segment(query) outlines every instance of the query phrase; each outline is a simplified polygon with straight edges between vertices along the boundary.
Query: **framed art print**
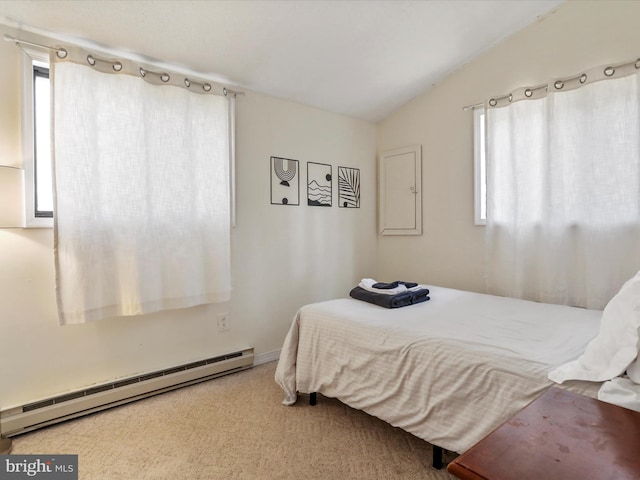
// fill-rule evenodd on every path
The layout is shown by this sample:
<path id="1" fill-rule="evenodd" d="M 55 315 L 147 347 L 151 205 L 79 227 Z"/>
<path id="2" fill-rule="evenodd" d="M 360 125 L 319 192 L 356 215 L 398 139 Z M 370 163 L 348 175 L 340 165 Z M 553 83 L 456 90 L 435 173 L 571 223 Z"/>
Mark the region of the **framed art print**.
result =
<path id="1" fill-rule="evenodd" d="M 311 162 L 307 162 L 307 206 L 315 206 L 332 207 L 332 166 L 327 164 L 323 164 Z"/>
<path id="2" fill-rule="evenodd" d="M 299 161 L 295 160 L 271 156 L 271 163 L 270 173 L 271 181 L 271 204 L 278 205 L 299 205 Z"/>
<path id="3" fill-rule="evenodd" d="M 338 166 L 338 205 L 342 208 L 360 208 L 360 169 Z"/>

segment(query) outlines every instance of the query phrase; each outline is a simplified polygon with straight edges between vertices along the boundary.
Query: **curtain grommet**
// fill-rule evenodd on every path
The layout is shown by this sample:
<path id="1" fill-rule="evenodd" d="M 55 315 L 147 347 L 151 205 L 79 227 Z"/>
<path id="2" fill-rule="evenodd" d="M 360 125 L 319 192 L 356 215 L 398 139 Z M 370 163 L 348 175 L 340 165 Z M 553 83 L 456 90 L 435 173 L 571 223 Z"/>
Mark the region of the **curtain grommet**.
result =
<path id="1" fill-rule="evenodd" d="M 579 82 L 582 84 L 586 83 L 587 79 L 588 78 L 586 74 L 583 73 L 579 78 Z"/>
<path id="2" fill-rule="evenodd" d="M 146 77 L 146 70 L 145 70 L 141 67 L 139 68 L 139 72 L 142 78 Z"/>
<path id="3" fill-rule="evenodd" d="M 63 48 L 61 48 L 56 51 L 56 56 L 61 59 L 63 59 L 67 58 L 68 54 L 67 50 Z"/>
<path id="4" fill-rule="evenodd" d="M 95 58 L 91 55 L 88 55 L 86 59 L 88 64 L 92 66 L 95 66 L 96 62 Z"/>
<path id="5" fill-rule="evenodd" d="M 529 88 L 528 88 L 524 91 L 524 95 L 529 98 L 532 97 L 533 93 L 533 91 Z"/>
<path id="6" fill-rule="evenodd" d="M 615 74 L 615 70 L 614 68 L 609 66 L 604 69 L 603 72 L 605 76 L 610 77 L 614 75 Z"/>
<path id="7" fill-rule="evenodd" d="M 187 78 L 185 78 L 184 81 L 185 86 L 188 88 L 190 88 L 191 84 L 190 80 Z"/>
<path id="8" fill-rule="evenodd" d="M 559 90 L 563 88 L 564 86 L 564 82 L 557 80 L 558 81 L 554 82 L 554 88 L 557 90 Z"/>
<path id="9" fill-rule="evenodd" d="M 123 67 L 122 63 L 118 61 L 119 62 L 115 62 L 112 66 L 112 69 L 117 72 L 119 72 L 121 71 Z"/>
<path id="10" fill-rule="evenodd" d="M 160 76 L 161 81 L 165 83 L 167 83 L 170 79 L 170 75 L 166 73 L 162 73 Z"/>
<path id="11" fill-rule="evenodd" d="M 493 98 L 491 99 L 490 99 L 488 103 L 489 103 L 490 106 L 495 107 L 497 104 L 497 100 Z"/>

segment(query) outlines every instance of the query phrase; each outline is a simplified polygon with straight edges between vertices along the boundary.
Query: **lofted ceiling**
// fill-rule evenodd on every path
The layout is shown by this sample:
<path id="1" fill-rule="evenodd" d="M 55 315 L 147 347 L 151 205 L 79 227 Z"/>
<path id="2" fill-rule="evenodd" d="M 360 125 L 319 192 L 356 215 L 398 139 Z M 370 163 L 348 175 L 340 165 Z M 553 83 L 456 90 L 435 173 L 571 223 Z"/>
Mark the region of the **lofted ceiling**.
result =
<path id="1" fill-rule="evenodd" d="M 0 5 L 0 23 L 38 33 L 45 33 L 59 39 L 87 40 L 112 49 L 122 50 L 193 71 L 238 89 L 247 89 L 373 122 L 380 121 L 396 109 L 503 39 L 535 21 L 561 4 L 563 0 L 240 0 L 1 0 Z"/>

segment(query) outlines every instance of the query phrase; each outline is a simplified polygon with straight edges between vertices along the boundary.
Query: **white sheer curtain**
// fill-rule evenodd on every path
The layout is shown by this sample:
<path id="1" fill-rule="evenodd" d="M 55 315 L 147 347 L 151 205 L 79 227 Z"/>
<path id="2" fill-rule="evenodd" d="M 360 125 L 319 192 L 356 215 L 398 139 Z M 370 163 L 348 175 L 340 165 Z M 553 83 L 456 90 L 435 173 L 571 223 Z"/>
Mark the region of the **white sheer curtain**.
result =
<path id="1" fill-rule="evenodd" d="M 228 300 L 230 296 L 230 241 L 228 101 L 224 96 L 195 94 L 175 86 L 157 86 L 131 75 L 102 73 L 86 66 L 66 62 L 53 64 L 54 102 L 55 253 L 58 307 L 60 324 L 81 323 L 106 317 L 135 315 Z"/>
<path id="2" fill-rule="evenodd" d="M 550 84 L 549 93 L 541 98 L 517 101 L 505 107 L 487 108 L 487 285 L 490 293 L 552 303 L 574 305 L 602 309 L 624 283 L 640 269 L 640 76 L 634 75 L 590 83 L 569 91 L 553 92 Z"/>

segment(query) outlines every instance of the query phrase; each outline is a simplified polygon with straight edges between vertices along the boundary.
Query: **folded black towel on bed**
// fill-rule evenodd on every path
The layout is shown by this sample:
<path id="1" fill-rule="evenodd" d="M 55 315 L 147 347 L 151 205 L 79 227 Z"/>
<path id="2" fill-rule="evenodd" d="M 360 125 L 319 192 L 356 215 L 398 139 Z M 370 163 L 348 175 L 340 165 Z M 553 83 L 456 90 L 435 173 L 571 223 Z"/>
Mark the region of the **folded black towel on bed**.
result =
<path id="1" fill-rule="evenodd" d="M 417 286 L 418 284 L 413 282 L 397 281 L 393 281 L 395 282 L 387 283 L 379 282 L 372 285 L 373 288 L 382 289 L 392 289 L 398 287 L 399 285 L 403 285 L 407 288 L 412 288 Z"/>
<path id="2" fill-rule="evenodd" d="M 421 289 L 409 292 L 412 296 L 412 304 L 420 303 L 426 301 L 430 299 L 429 294 L 430 293 L 428 289 L 424 288 Z"/>
<path id="3" fill-rule="evenodd" d="M 351 290 L 350 295 L 353 298 L 387 308 L 396 308 L 411 305 L 412 301 L 412 296 L 411 292 L 405 292 L 393 295 L 371 292 L 360 287 L 357 286 Z"/>
<path id="4" fill-rule="evenodd" d="M 393 295 L 377 293 L 369 291 L 357 286 L 351 290 L 350 295 L 353 298 L 387 308 L 398 308 L 410 305 L 424 302 L 430 299 L 428 289 L 421 289 L 414 291 L 409 291 Z"/>

